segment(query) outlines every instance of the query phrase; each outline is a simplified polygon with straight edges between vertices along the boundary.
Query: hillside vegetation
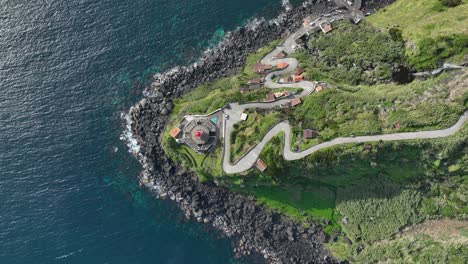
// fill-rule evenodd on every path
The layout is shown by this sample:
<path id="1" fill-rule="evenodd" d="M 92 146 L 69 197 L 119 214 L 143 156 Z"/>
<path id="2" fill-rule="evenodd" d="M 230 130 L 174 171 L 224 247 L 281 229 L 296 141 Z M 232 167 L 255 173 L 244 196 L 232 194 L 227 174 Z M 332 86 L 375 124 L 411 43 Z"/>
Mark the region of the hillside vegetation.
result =
<path id="1" fill-rule="evenodd" d="M 275 211 L 281 212 L 301 221 L 307 220 L 322 224 L 330 235 L 332 251 L 346 259 L 357 256 L 362 262 L 368 255 L 378 259 L 380 252 L 389 258 L 399 259 L 390 248 L 384 247 L 375 248 L 371 247 L 375 241 L 392 239 L 394 234 L 406 226 L 429 219 L 443 217 L 467 219 L 468 208 L 467 183 L 468 164 L 467 147 L 465 143 L 468 139 L 468 126 L 464 130 L 453 137 L 434 140 L 419 140 L 400 142 L 389 142 L 373 143 L 370 151 L 364 150 L 362 144 L 340 146 L 316 153 L 300 161 L 286 162 L 281 158 L 282 136 L 271 141 L 261 153 L 261 157 L 270 167 L 263 173 L 253 172 L 247 177 L 230 177 L 231 188 L 254 195 L 260 203 Z M 359 245 L 370 248 L 361 255 L 356 250 Z M 423 251 L 424 259 L 441 252 Z M 418 257 L 414 252 L 405 251 L 400 254 Z M 453 252 L 453 259 L 460 259 L 459 252 Z M 388 244 L 389 247 L 396 247 L 401 244 Z"/>
<path id="2" fill-rule="evenodd" d="M 327 81 L 333 83 L 349 84 L 350 85 L 365 84 L 369 85 L 379 83 L 391 81 L 393 65 L 401 65 L 405 64 L 404 44 L 401 39 L 394 39 L 386 32 L 381 32 L 377 30 L 364 21 L 358 25 L 351 24 L 347 21 L 338 21 L 333 24 L 334 29 L 331 33 L 324 34 L 320 32 L 313 34 L 308 42 L 308 49 L 291 55 L 298 59 L 302 68 L 306 69 L 305 76 L 309 79 Z"/>
<path id="3" fill-rule="evenodd" d="M 372 25 L 385 31 L 392 29 L 394 36 L 398 37 L 401 33 L 402 38 L 406 41 L 406 52 L 413 67 L 420 69 L 428 69 L 433 68 L 439 63 L 444 60 L 451 60 L 460 61 L 468 52 L 468 29 L 467 25 L 468 13 L 468 0 L 462 0 L 460 5 L 449 7 L 443 4 L 444 1 L 436 0 L 397 0 L 395 3 L 381 10 L 377 13 L 367 18 L 366 21 Z"/>
<path id="4" fill-rule="evenodd" d="M 425 236 L 399 238 L 394 237 L 406 227 L 432 219 L 446 218 L 468 220 L 468 214 L 468 125 L 455 135 L 440 139 L 341 145 L 323 150 L 296 161 L 286 161 L 281 157 L 285 139 L 282 132 L 267 143 L 260 156 L 269 167 L 263 172 L 252 169 L 242 175 L 226 175 L 222 169 L 222 149 L 219 145 L 213 153 L 201 155 L 176 142 L 165 133 L 163 145 L 167 155 L 187 169 L 194 170 L 202 181 L 212 181 L 241 193 L 255 196 L 259 204 L 307 224 L 311 221 L 323 226 L 328 236 L 328 247 L 337 257 L 359 263 L 384 261 L 390 263 L 461 262 L 468 252 L 460 245 L 437 241 Z M 333 32 L 313 35 L 308 42 L 309 49 L 292 54 L 300 63 L 306 79 L 329 82 L 323 90 L 302 98 L 302 104 L 290 109 L 277 108 L 269 110 L 250 109 L 248 120 L 236 124 L 231 135 L 231 158 L 235 161 L 261 140 L 266 132 L 281 120 L 288 120 L 293 127 L 292 146 L 299 150 L 342 136 L 365 135 L 446 128 L 454 124 L 468 106 L 467 69 L 450 72 L 423 81 L 417 80 L 404 84 L 392 83 L 392 72 L 406 66 L 420 70 L 434 68 L 446 60 L 461 60 L 467 53 L 467 0 L 456 5 L 456 0 L 400 0 L 368 18 L 359 25 L 336 21 Z M 280 42 L 276 41 L 249 56 L 245 68 L 236 75 L 205 84 L 176 100 L 168 131 L 184 114 L 207 113 L 233 102 L 263 101 L 269 89 L 261 88 L 240 94 L 239 88 L 244 87 L 249 79 L 259 76 L 251 71 L 252 66 Z M 301 139 L 302 131 L 305 127 L 320 132 L 317 139 Z"/>

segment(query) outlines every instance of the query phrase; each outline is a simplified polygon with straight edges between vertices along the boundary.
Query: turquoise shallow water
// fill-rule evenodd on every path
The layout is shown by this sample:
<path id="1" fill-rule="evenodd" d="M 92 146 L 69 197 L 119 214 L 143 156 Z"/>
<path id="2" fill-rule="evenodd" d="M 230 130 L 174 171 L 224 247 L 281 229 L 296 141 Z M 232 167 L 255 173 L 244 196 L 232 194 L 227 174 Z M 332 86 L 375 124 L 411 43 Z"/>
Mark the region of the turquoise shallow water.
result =
<path id="1" fill-rule="evenodd" d="M 0 248 L 0 263 L 228 263 L 233 261 L 229 241 L 197 223 L 187 222 L 171 203 L 154 199 L 138 188 L 134 177 L 142 170 L 119 137 L 123 130 L 120 114 L 140 98 L 141 88 L 150 74 L 173 65 L 186 63 L 197 58 L 203 49 L 216 43 L 225 32 L 239 26 L 251 17 L 260 15 L 273 16 L 280 8 L 281 2 L 277 0 L 197 0 L 161 1 L 138 0 L 24 1 L 0 0 Z"/>

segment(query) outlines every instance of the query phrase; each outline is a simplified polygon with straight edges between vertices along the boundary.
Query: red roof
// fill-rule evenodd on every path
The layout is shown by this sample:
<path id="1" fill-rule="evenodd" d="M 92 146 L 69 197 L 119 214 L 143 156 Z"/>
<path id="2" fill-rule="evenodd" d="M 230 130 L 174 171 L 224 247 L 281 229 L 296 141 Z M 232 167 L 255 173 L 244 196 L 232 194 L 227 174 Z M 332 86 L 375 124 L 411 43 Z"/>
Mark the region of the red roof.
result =
<path id="1" fill-rule="evenodd" d="M 285 58 L 287 55 L 288 54 L 284 51 L 279 52 L 276 56 L 275 54 L 274 58 L 279 59 Z"/>
<path id="2" fill-rule="evenodd" d="M 263 73 L 268 70 L 272 69 L 272 66 L 270 65 L 263 64 L 259 62 L 255 63 L 252 67 L 252 70 L 257 73 Z"/>
<path id="3" fill-rule="evenodd" d="M 325 33 L 329 32 L 333 29 L 332 28 L 331 24 L 327 23 L 322 23 L 320 26 L 321 30 Z"/>
<path id="4" fill-rule="evenodd" d="M 291 106 L 293 106 L 293 107 L 302 103 L 301 99 L 299 98 L 294 98 L 291 102 Z"/>
<path id="5" fill-rule="evenodd" d="M 263 160 L 259 159 L 258 159 L 256 163 L 256 165 L 257 169 L 261 171 L 262 172 L 266 170 L 267 166 L 267 165 Z"/>
<path id="6" fill-rule="evenodd" d="M 281 62 L 277 64 L 277 68 L 282 69 L 284 69 L 288 67 L 288 64 L 284 62 Z"/>
<path id="7" fill-rule="evenodd" d="M 317 131 L 310 129 L 304 129 L 303 132 L 303 137 L 304 139 L 308 139 L 317 138 L 319 134 Z"/>
<path id="8" fill-rule="evenodd" d="M 261 78 L 258 78 L 250 80 L 249 79 L 248 84 L 259 84 L 263 83 L 263 79 Z"/>
<path id="9" fill-rule="evenodd" d="M 313 20 L 313 17 L 311 16 L 309 16 L 305 18 L 303 22 L 303 25 L 306 26 Z"/>
<path id="10" fill-rule="evenodd" d="M 304 71 L 305 70 L 299 67 L 295 69 L 294 74 L 295 75 L 301 75 Z"/>
<path id="11" fill-rule="evenodd" d="M 323 90 L 323 87 L 319 85 L 318 84 L 315 88 L 315 91 L 318 92 L 319 92 Z"/>
<path id="12" fill-rule="evenodd" d="M 179 135 L 181 131 L 178 127 L 175 127 L 171 129 L 169 133 L 170 136 L 174 138 L 175 138 Z"/>
<path id="13" fill-rule="evenodd" d="M 303 80 L 304 79 L 302 75 L 293 75 L 293 78 L 294 82 L 298 82 Z"/>
<path id="14" fill-rule="evenodd" d="M 270 93 L 266 94 L 266 100 L 267 102 L 272 101 L 274 101 L 276 99 L 274 93 Z"/>

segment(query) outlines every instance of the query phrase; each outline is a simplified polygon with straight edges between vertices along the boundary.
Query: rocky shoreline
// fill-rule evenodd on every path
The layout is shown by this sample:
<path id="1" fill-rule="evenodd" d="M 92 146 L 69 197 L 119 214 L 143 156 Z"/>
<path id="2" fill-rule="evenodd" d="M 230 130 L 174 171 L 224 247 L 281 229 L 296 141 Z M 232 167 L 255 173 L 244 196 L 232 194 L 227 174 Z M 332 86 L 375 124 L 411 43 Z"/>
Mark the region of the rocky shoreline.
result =
<path id="1" fill-rule="evenodd" d="M 129 116 L 129 128 L 132 134 L 132 140 L 139 146 L 135 153 L 144 167 L 139 181 L 156 194 L 174 200 L 184 212 L 186 216 L 214 227 L 235 240 L 237 244 L 234 251 L 241 255 L 248 255 L 252 253 L 261 253 L 268 262 L 279 263 L 339 263 L 322 247 L 327 237 L 320 227 L 312 223 L 307 228 L 279 214 L 271 212 L 257 205 L 254 198 L 234 193 L 223 187 L 210 183 L 200 183 L 194 173 L 184 170 L 168 159 L 160 144 L 160 139 L 172 109 L 172 100 L 203 83 L 234 74 L 243 67 L 248 54 L 274 40 L 285 36 L 299 28 L 304 17 L 311 14 L 319 15 L 327 13 L 335 8 L 332 2 L 318 0 L 307 2 L 298 7 L 288 9 L 276 19 L 271 21 L 259 20 L 228 34 L 225 40 L 215 49 L 206 52 L 199 62 L 187 67 L 177 67 L 163 74 L 155 75 L 152 84 L 144 93 L 147 97 L 130 109 Z M 383 6 L 393 1 L 382 1 L 378 3 Z"/>

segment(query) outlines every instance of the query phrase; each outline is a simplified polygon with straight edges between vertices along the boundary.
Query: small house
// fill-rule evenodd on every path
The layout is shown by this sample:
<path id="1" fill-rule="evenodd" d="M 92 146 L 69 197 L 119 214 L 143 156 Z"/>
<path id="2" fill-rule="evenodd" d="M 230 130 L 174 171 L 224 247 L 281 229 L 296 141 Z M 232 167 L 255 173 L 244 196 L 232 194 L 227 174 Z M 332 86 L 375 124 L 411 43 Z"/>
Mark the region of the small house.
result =
<path id="1" fill-rule="evenodd" d="M 246 121 L 248 117 L 249 116 L 245 113 L 242 113 L 240 117 L 240 118 L 242 121 Z"/>
<path id="2" fill-rule="evenodd" d="M 253 72 L 260 74 L 264 73 L 272 69 L 272 67 L 271 65 L 263 64 L 260 62 L 256 62 L 252 67 Z"/>
<path id="3" fill-rule="evenodd" d="M 318 84 L 315 88 L 315 91 L 318 92 L 319 92 L 323 90 L 323 86 L 319 85 Z"/>
<path id="4" fill-rule="evenodd" d="M 310 23 L 311 22 L 313 21 L 313 17 L 312 16 L 308 16 L 303 20 L 303 24 L 304 26 L 308 26 Z"/>
<path id="5" fill-rule="evenodd" d="M 169 134 L 172 138 L 176 138 L 180 135 L 181 131 L 180 128 L 176 127 L 174 127 L 170 130 Z"/>
<path id="6" fill-rule="evenodd" d="M 318 137 L 319 135 L 320 134 L 316 131 L 311 129 L 304 129 L 303 132 L 303 139 L 313 139 Z"/>
<path id="7" fill-rule="evenodd" d="M 304 71 L 305 70 L 299 67 L 297 67 L 294 72 L 293 75 L 301 75 Z"/>
<path id="8" fill-rule="evenodd" d="M 293 75 L 292 77 L 294 82 L 299 82 L 304 80 L 304 77 L 301 75 Z"/>
<path id="9" fill-rule="evenodd" d="M 274 94 L 275 98 L 280 98 L 284 96 L 285 95 L 281 92 L 277 92 L 275 93 Z"/>
<path id="10" fill-rule="evenodd" d="M 273 57 L 275 59 L 282 59 L 286 57 L 287 57 L 288 54 L 284 51 L 282 51 L 280 52 Z"/>
<path id="11" fill-rule="evenodd" d="M 265 95 L 267 96 L 266 97 L 265 101 L 267 102 L 271 102 L 276 100 L 274 93 L 269 93 Z"/>
<path id="12" fill-rule="evenodd" d="M 260 84 L 263 83 L 263 78 L 255 78 L 257 79 L 252 79 L 247 82 L 247 84 L 252 85 Z"/>
<path id="13" fill-rule="evenodd" d="M 268 166 L 267 165 L 262 159 L 258 159 L 256 163 L 256 166 L 259 171 L 262 172 L 266 170 Z"/>
<path id="14" fill-rule="evenodd" d="M 288 67 L 289 65 L 290 64 L 283 62 L 281 62 L 277 64 L 277 68 L 280 69 L 284 69 Z"/>
<path id="15" fill-rule="evenodd" d="M 294 98 L 291 102 L 291 106 L 294 107 L 302 103 L 301 99 L 299 98 Z"/>
<path id="16" fill-rule="evenodd" d="M 327 33 L 331 31 L 332 31 L 332 27 L 330 23 L 326 22 L 321 24 L 320 25 L 320 29 L 321 29 L 323 33 Z"/>

